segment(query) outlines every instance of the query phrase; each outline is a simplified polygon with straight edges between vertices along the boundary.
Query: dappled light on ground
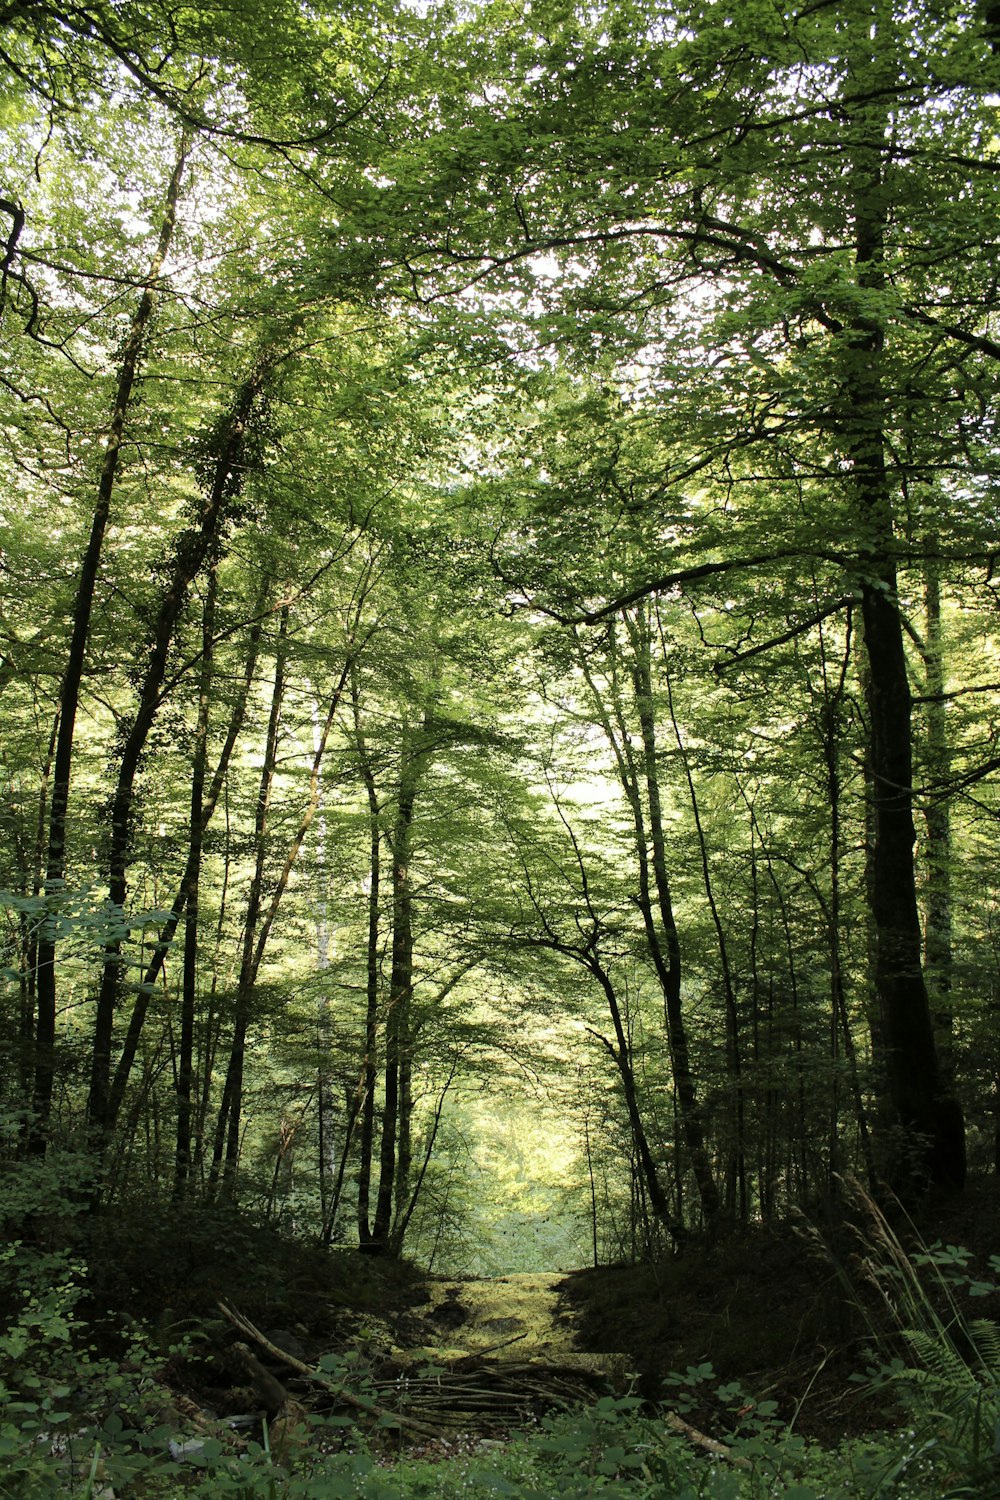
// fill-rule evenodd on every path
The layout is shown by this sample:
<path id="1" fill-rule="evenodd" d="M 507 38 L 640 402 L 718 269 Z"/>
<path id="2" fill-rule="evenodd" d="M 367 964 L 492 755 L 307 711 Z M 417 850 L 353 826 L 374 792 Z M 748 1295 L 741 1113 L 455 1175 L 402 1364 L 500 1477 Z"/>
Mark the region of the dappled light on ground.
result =
<path id="1" fill-rule="evenodd" d="M 427 1320 L 441 1331 L 442 1345 L 482 1356 L 543 1359 L 564 1362 L 578 1361 L 593 1367 L 593 1358 L 578 1352 L 576 1319 L 560 1298 L 561 1273 L 516 1273 L 491 1279 L 444 1280 L 428 1289 L 433 1294 Z"/>

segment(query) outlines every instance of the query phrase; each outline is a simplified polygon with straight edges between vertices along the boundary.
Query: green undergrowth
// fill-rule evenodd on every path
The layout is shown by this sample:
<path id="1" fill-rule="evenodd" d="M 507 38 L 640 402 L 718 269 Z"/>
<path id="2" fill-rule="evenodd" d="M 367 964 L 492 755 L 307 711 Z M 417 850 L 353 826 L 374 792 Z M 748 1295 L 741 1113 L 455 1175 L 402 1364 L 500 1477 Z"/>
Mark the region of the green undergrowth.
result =
<path id="1" fill-rule="evenodd" d="M 23 1164 L 6 1172 L 0 1247 L 0 1500 L 408 1500 L 474 1496 L 537 1500 L 632 1497 L 636 1500 L 846 1500 L 906 1496 L 916 1500 L 1000 1500 L 1000 1339 L 995 1320 L 979 1314 L 999 1292 L 1000 1259 L 989 1255 L 982 1265 L 953 1243 L 904 1248 L 883 1215 L 869 1203 L 869 1232 L 856 1260 L 869 1282 L 870 1357 L 858 1381 L 881 1395 L 887 1431 L 820 1443 L 796 1429 L 795 1404 L 759 1399 L 705 1361 L 668 1376 L 654 1392 L 603 1397 L 586 1407 L 541 1418 L 502 1439 L 450 1436 L 407 1448 L 392 1418 L 361 1431 L 357 1408 L 376 1394 L 354 1348 L 318 1362 L 334 1395 L 330 1410 L 243 1431 L 190 1421 L 170 1374 L 194 1368 L 207 1335 L 205 1318 L 178 1317 L 177 1287 L 164 1291 L 174 1304 L 169 1321 L 139 1318 L 139 1258 L 116 1251 L 117 1282 L 96 1300 L 85 1253 L 101 1244 L 95 1229 L 83 1235 L 79 1161 L 55 1156 L 44 1164 Z M 295 1311 L 313 1265 L 291 1258 L 289 1266 L 302 1275 L 303 1287 L 282 1286 L 278 1312 Z M 210 1256 L 213 1225 L 206 1220 L 192 1243 L 192 1266 Z M 256 1275 L 261 1299 L 278 1278 L 248 1264 L 240 1280 L 248 1294 Z M 128 1294 L 112 1341 L 107 1338 L 110 1290 Z M 216 1283 L 204 1282 L 202 1297 L 216 1296 Z"/>
<path id="2" fill-rule="evenodd" d="M 735 1382 L 720 1382 L 707 1363 L 668 1378 L 660 1406 L 634 1396 L 605 1396 L 586 1407 L 545 1417 L 501 1440 L 453 1437 L 406 1450 L 391 1418 L 362 1434 L 352 1415 L 308 1413 L 294 1428 L 279 1421 L 252 1437 L 185 1431 L 159 1376 L 158 1356 L 138 1335 L 120 1365 L 96 1356 L 74 1311 L 76 1293 L 71 1275 L 46 1299 L 28 1295 L 21 1319 L 0 1340 L 0 1495 L 6 1500 L 378 1500 L 434 1500 L 470 1496 L 539 1500 L 632 1497 L 636 1500 L 851 1500 L 855 1497 L 912 1497 L 921 1500 L 1000 1495 L 988 1487 L 992 1459 L 970 1445 L 968 1428 L 948 1421 L 917 1379 L 910 1427 L 827 1448 L 796 1433 L 769 1401 L 756 1401 Z M 676 1429 L 710 1403 L 723 1417 L 719 1438 L 709 1438 L 690 1423 L 683 1434 Z M 324 1360 L 324 1368 L 350 1389 L 352 1363 Z M 887 1367 L 879 1376 L 897 1383 L 904 1372 Z"/>
<path id="3" fill-rule="evenodd" d="M 283 1457 L 275 1452 L 268 1433 L 236 1454 L 217 1441 L 193 1442 L 182 1459 L 170 1457 L 168 1428 L 128 1429 L 119 1416 L 88 1432 L 64 1433 L 61 1443 L 52 1442 L 52 1426 L 16 1433 L 5 1422 L 0 1467 L 0 1494 L 21 1500 L 110 1500 L 110 1496 L 198 1500 L 438 1500 L 452 1496 L 513 1497 L 517 1500 L 547 1500 L 551 1497 L 630 1497 L 641 1500 L 759 1500 L 776 1495 L 792 1500 L 846 1500 L 850 1497 L 909 1496 L 930 1500 L 988 1493 L 958 1482 L 945 1457 L 912 1430 L 826 1450 L 797 1437 L 765 1411 L 755 1408 L 728 1439 L 726 1456 L 703 1452 L 669 1430 L 660 1414 L 649 1413 L 637 1399 L 606 1397 L 589 1408 L 546 1418 L 531 1430 L 494 1444 L 456 1442 L 431 1454 L 387 1457 L 374 1446 L 358 1446 L 340 1419 L 313 1419 L 283 1439 L 291 1453 Z M 730 1388 L 726 1394 L 747 1409 L 746 1397 Z"/>

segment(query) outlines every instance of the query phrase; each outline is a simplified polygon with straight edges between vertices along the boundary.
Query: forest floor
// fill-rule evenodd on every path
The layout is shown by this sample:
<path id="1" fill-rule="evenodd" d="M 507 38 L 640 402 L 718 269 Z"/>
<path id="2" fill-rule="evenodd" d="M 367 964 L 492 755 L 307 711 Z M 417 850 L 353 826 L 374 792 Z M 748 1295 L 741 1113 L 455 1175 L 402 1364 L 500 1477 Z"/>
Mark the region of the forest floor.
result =
<path id="1" fill-rule="evenodd" d="M 109 1354 L 123 1313 L 151 1332 L 151 1344 L 163 1351 L 161 1380 L 183 1403 L 218 1418 L 261 1411 L 273 1421 L 284 1398 L 320 1410 L 337 1406 L 330 1389 L 339 1383 L 424 1428 L 502 1435 L 552 1409 L 612 1391 L 636 1391 L 653 1402 L 671 1405 L 679 1375 L 710 1365 L 713 1373 L 687 1392 L 689 1420 L 702 1432 L 725 1435 L 726 1410 L 713 1394 L 722 1382 L 738 1382 L 750 1400 L 774 1400 L 780 1420 L 825 1443 L 885 1426 L 896 1415 L 858 1377 L 886 1355 L 887 1308 L 873 1276 L 881 1251 L 872 1234 L 843 1214 L 828 1229 L 790 1225 L 748 1230 L 715 1244 L 697 1243 L 662 1263 L 479 1279 L 428 1275 L 414 1267 L 343 1250 L 319 1250 L 240 1221 L 172 1215 L 167 1222 L 146 1214 L 123 1237 L 121 1226 L 96 1229 L 86 1253 L 92 1290 L 87 1311 L 96 1328 L 107 1318 Z M 1000 1181 L 986 1178 L 955 1203 L 938 1205 L 923 1227 L 924 1242 L 967 1247 L 979 1271 L 1000 1248 Z M 978 1299 L 974 1315 L 997 1319 L 1000 1293 Z M 253 1333 L 241 1335 L 224 1313 L 221 1303 L 245 1319 Z M 325 1389 L 308 1378 L 321 1365 L 334 1373 Z M 876 1332 L 882 1336 L 879 1356 L 871 1354 Z"/>

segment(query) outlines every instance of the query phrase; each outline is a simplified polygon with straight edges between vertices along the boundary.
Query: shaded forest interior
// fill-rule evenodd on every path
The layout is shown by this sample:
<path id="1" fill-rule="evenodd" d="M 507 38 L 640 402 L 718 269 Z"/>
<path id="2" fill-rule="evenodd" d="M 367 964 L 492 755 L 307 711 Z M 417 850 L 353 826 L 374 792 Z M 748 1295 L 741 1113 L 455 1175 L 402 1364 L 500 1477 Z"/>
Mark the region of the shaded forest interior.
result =
<path id="1" fill-rule="evenodd" d="M 854 1192 L 903 1205 L 929 1238 L 974 1200 L 986 1225 L 1000 1163 L 1000 974 L 997 335 L 997 11 L 968 4 L 560 3 L 174 5 L 33 2 L 0 11 L 0 570 L 0 923 L 0 1111 L 9 1239 L 54 1253 L 130 1220 L 245 1223 L 307 1244 L 452 1275 L 647 1264 L 851 1217 Z"/>

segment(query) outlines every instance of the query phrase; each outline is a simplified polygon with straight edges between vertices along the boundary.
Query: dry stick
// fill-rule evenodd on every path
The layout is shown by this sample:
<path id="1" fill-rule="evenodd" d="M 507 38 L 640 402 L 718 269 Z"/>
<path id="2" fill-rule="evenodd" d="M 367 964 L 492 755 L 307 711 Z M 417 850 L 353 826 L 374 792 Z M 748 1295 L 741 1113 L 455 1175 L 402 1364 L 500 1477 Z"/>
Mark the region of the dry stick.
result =
<path id="1" fill-rule="evenodd" d="M 538 1382 L 538 1366 L 501 1363 L 493 1370 L 504 1378 L 499 1388 L 494 1385 L 484 1388 L 448 1379 L 447 1374 L 426 1391 L 411 1391 L 408 1398 L 417 1405 L 424 1405 L 424 1416 L 442 1423 L 462 1413 L 472 1415 L 478 1412 L 507 1413 L 519 1409 L 527 1396 L 567 1404 L 585 1399 L 587 1391 L 575 1381 L 557 1378 L 548 1382 Z M 393 1422 L 419 1436 L 434 1438 L 439 1436 L 439 1429 L 387 1409 L 375 1402 L 344 1390 L 339 1383 L 323 1375 L 273 1343 L 240 1313 L 220 1301 L 219 1306 L 225 1317 L 239 1330 L 299 1374 L 330 1391 L 346 1404 L 375 1417 Z M 502 1388 L 516 1376 L 513 1389 Z M 452 1368 L 456 1370 L 465 1361 L 459 1361 Z M 245 1361 L 250 1351 L 243 1351 Z"/>
<path id="2" fill-rule="evenodd" d="M 750 1467 L 750 1461 L 744 1457 L 734 1455 L 731 1449 L 724 1444 L 702 1433 L 674 1412 L 664 1413 L 663 1420 L 664 1424 L 687 1439 L 717 1457 L 723 1458 L 741 1468 Z"/>
<path id="3" fill-rule="evenodd" d="M 515 1343 L 522 1341 L 528 1337 L 527 1332 L 521 1333 L 481 1350 L 471 1351 L 453 1363 L 452 1368 L 456 1370 L 468 1367 L 490 1355 Z"/>
<path id="4" fill-rule="evenodd" d="M 356 1395 L 344 1389 L 341 1384 L 301 1361 L 272 1342 L 246 1318 L 221 1300 L 217 1305 L 228 1321 L 236 1328 L 289 1367 L 313 1383 L 327 1389 L 346 1405 L 401 1427 L 425 1438 L 437 1438 L 439 1431 L 383 1407 L 374 1401 Z"/>

